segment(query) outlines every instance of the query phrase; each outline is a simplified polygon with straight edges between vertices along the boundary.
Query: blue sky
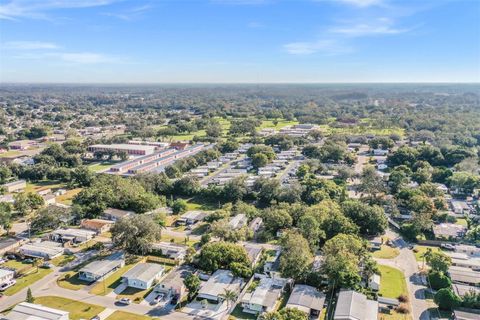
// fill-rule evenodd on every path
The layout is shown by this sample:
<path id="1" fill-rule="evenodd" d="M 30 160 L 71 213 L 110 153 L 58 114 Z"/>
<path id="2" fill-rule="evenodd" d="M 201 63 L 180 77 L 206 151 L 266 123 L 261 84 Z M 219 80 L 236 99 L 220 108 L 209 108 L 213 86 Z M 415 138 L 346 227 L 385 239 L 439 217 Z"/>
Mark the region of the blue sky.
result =
<path id="1" fill-rule="evenodd" d="M 472 0 L 211 0 L 0 0 L 0 82 L 146 83 L 197 82 L 480 82 L 480 1 Z"/>

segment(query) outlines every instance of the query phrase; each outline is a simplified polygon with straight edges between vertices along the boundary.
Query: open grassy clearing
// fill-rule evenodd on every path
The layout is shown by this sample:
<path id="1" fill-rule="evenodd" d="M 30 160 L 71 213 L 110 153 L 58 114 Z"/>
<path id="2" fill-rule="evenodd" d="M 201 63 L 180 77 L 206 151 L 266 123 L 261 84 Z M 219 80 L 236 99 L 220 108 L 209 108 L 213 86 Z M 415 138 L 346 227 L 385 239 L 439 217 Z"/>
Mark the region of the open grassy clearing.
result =
<path id="1" fill-rule="evenodd" d="M 381 280 L 379 294 L 384 297 L 391 298 L 397 298 L 401 295 L 407 295 L 408 293 L 407 287 L 404 275 L 402 271 L 398 269 L 383 265 L 378 265 L 381 275 Z"/>
<path id="2" fill-rule="evenodd" d="M 45 180 L 43 181 L 39 181 L 34 183 L 30 182 L 27 183 L 25 190 L 25 192 L 34 192 L 42 191 L 48 189 L 57 189 L 66 188 L 66 184 L 58 182 L 58 181 Z"/>
<path id="3" fill-rule="evenodd" d="M 239 306 L 238 304 L 230 315 L 228 319 L 231 320 L 253 320 L 257 319 L 257 316 L 252 314 L 246 313 L 242 311 L 242 307 L 239 303 Z"/>
<path id="4" fill-rule="evenodd" d="M 95 163 L 88 166 L 90 170 L 94 171 L 95 172 L 103 171 L 108 169 L 114 165 L 116 163 L 108 162 L 101 162 L 99 163 Z"/>
<path id="5" fill-rule="evenodd" d="M 73 300 L 61 297 L 53 296 L 47 296 L 43 297 L 38 297 L 35 299 L 35 303 L 45 306 L 62 310 L 70 312 L 70 320 L 90 319 L 98 314 L 104 310 L 105 308 L 101 306 L 91 304 Z"/>
<path id="6" fill-rule="evenodd" d="M 262 123 L 259 128 L 262 129 L 268 128 L 272 128 L 276 130 L 279 130 L 284 127 L 293 125 L 298 124 L 299 124 L 299 122 L 294 120 L 291 121 L 283 119 L 280 119 L 275 125 L 274 120 L 263 120 Z"/>
<path id="7" fill-rule="evenodd" d="M 59 204 L 60 203 L 68 205 L 71 205 L 72 201 L 72 200 L 76 195 L 82 191 L 82 188 L 74 188 L 76 189 L 66 190 L 68 191 L 64 194 L 57 197 L 56 200 Z"/>
<path id="8" fill-rule="evenodd" d="M 398 256 L 400 252 L 399 251 L 397 248 L 393 248 L 387 245 L 382 245 L 380 250 L 378 250 L 372 253 L 372 256 L 376 258 L 383 259 L 392 259 Z"/>
<path id="9" fill-rule="evenodd" d="M 56 266 L 60 266 L 60 267 L 64 266 L 70 262 L 76 259 L 74 255 L 68 255 L 64 254 L 66 255 L 62 255 L 51 260 L 49 261 Z"/>
<path id="10" fill-rule="evenodd" d="M 426 250 L 431 249 L 433 253 L 434 252 L 443 252 L 439 247 L 416 245 L 413 250 L 417 261 L 423 261 L 423 255 L 428 251 Z"/>

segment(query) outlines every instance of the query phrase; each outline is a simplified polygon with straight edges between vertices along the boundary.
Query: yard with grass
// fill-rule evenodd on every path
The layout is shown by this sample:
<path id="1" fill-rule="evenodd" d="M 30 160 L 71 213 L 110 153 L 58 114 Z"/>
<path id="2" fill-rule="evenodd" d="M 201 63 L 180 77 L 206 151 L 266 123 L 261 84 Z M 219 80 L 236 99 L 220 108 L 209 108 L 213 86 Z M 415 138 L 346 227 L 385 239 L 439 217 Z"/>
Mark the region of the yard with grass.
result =
<path id="1" fill-rule="evenodd" d="M 47 180 L 43 180 L 45 181 L 39 181 L 34 183 L 30 182 L 27 183 L 25 190 L 25 192 L 34 192 L 34 193 L 48 189 L 59 189 L 66 188 L 66 184 L 55 181 Z"/>
<path id="2" fill-rule="evenodd" d="M 416 245 L 413 250 L 417 261 L 423 261 L 423 255 L 428 251 L 426 250 L 431 249 L 433 253 L 434 252 L 444 252 L 438 247 L 428 246 Z"/>
<path id="3" fill-rule="evenodd" d="M 38 271 L 36 267 L 35 267 L 33 271 L 22 277 L 16 279 L 16 284 L 13 286 L 4 291 L 4 294 L 9 296 L 14 294 L 22 290 L 27 287 L 31 286 L 36 282 L 52 272 L 54 271 L 51 269 L 42 268 L 38 268 Z"/>
<path id="4" fill-rule="evenodd" d="M 379 265 L 379 270 L 381 274 L 380 288 L 379 295 L 389 298 L 397 298 L 401 295 L 408 295 L 407 287 L 404 275 L 402 271 L 398 269 L 383 265 Z"/>
<path id="5" fill-rule="evenodd" d="M 56 266 L 60 266 L 60 267 L 64 266 L 74 260 L 75 260 L 75 256 L 73 255 L 62 255 L 60 256 L 55 258 L 49 261 Z"/>
<path id="6" fill-rule="evenodd" d="M 394 310 L 391 310 L 389 314 L 383 313 L 384 312 L 379 312 L 378 316 L 378 320 L 410 320 L 412 319 L 411 315 L 407 314 L 403 314 L 399 313 Z"/>
<path id="7" fill-rule="evenodd" d="M 100 163 L 95 163 L 88 166 L 90 170 L 95 171 L 93 172 L 98 172 L 106 170 L 113 166 L 116 163 L 108 162 L 98 162 Z"/>
<path id="8" fill-rule="evenodd" d="M 455 223 L 459 225 L 461 225 L 467 227 L 468 227 L 468 223 L 466 219 L 464 218 L 458 218 Z"/>
<path id="9" fill-rule="evenodd" d="M 59 204 L 60 203 L 68 205 L 71 205 L 72 201 L 72 200 L 75 196 L 76 195 L 82 191 L 82 188 L 74 188 L 76 189 L 66 190 L 68 191 L 64 194 L 57 197 L 56 200 Z"/>
<path id="10" fill-rule="evenodd" d="M 81 289 L 90 283 L 79 279 L 78 276 L 78 272 L 76 271 L 70 271 L 66 273 L 60 278 L 57 281 L 58 286 L 62 287 L 63 288 L 76 291 Z"/>
<path id="11" fill-rule="evenodd" d="M 105 279 L 104 281 L 98 281 L 96 285 L 91 288 L 90 292 L 91 294 L 102 295 L 106 295 L 114 290 L 121 282 L 121 278 L 123 274 L 132 268 L 135 264 L 128 264 L 130 265 L 125 265 L 125 266 L 116 271 Z"/>
<path id="12" fill-rule="evenodd" d="M 292 121 L 282 119 L 281 118 L 275 125 L 274 120 L 263 120 L 262 123 L 259 128 L 262 129 L 268 128 L 272 128 L 276 130 L 279 130 L 284 127 L 294 125 L 299 124 L 299 122 L 294 120 Z"/>
<path id="13" fill-rule="evenodd" d="M 101 306 L 90 304 L 61 297 L 53 296 L 47 296 L 43 297 L 39 297 L 35 298 L 35 303 L 45 306 L 58 309 L 69 312 L 71 320 L 90 319 L 95 316 L 102 312 L 105 308 Z"/>
<path id="14" fill-rule="evenodd" d="M 132 313 L 121 311 L 116 311 L 108 317 L 107 316 L 106 320 L 127 320 L 125 319 L 132 320 L 148 320 L 153 319 L 147 316 L 134 314 Z"/>
<path id="15" fill-rule="evenodd" d="M 378 250 L 372 253 L 373 257 L 381 259 L 392 259 L 398 256 L 400 252 L 399 251 L 397 248 L 393 248 L 387 245 L 382 245 L 380 250 Z"/>
<path id="16" fill-rule="evenodd" d="M 117 296 L 118 299 L 124 298 L 128 298 L 132 300 L 132 302 L 138 304 L 143 301 L 144 298 L 148 296 L 148 294 L 154 289 L 153 285 L 150 289 L 144 290 L 139 289 L 130 287 L 128 287 L 118 295 Z"/>
<path id="17" fill-rule="evenodd" d="M 233 311 L 230 315 L 228 319 L 231 320 L 253 320 L 257 319 L 257 316 L 252 314 L 243 312 L 242 309 L 243 309 L 241 305 L 237 305 Z"/>

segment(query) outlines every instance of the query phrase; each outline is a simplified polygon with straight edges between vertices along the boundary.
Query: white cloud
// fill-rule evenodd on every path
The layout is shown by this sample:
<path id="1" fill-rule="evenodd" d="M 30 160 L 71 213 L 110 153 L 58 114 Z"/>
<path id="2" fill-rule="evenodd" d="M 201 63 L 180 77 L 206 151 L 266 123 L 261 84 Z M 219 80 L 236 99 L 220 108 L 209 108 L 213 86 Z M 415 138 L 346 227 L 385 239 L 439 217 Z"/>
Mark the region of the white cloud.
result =
<path id="1" fill-rule="evenodd" d="M 398 28 L 394 27 L 393 21 L 387 18 L 380 18 L 375 21 L 371 21 L 363 23 L 356 23 L 333 27 L 329 29 L 330 32 L 347 36 L 351 36 L 355 37 L 375 35 L 389 35 L 398 34 L 410 31 L 410 29 L 406 29 Z"/>
<path id="2" fill-rule="evenodd" d="M 326 0 L 329 1 L 338 2 L 346 4 L 353 5 L 359 7 L 367 7 L 375 5 L 380 5 L 384 1 L 380 0 Z"/>
<path id="3" fill-rule="evenodd" d="M 146 5 L 137 7 L 121 12 L 109 12 L 104 14 L 104 15 L 118 18 L 122 20 L 129 21 L 135 20 L 136 19 L 142 16 L 145 12 L 149 11 L 152 7 L 151 5 Z"/>
<path id="4" fill-rule="evenodd" d="M 56 49 L 60 48 L 57 44 L 49 42 L 35 41 L 11 41 L 3 44 L 2 46 L 4 49 L 25 50 L 50 49 Z"/>
<path id="5" fill-rule="evenodd" d="M 341 44 L 334 40 L 320 40 L 312 42 L 294 42 L 286 44 L 282 47 L 290 54 L 297 55 L 308 55 L 316 53 L 322 53 L 332 55 L 350 52 L 352 49 Z"/>
<path id="6" fill-rule="evenodd" d="M 32 60 L 40 60 L 43 62 L 61 62 L 73 64 L 90 64 L 121 63 L 125 61 L 118 57 L 99 53 L 85 52 L 44 52 L 42 53 L 21 53 L 13 57 L 17 59 Z"/>
<path id="7" fill-rule="evenodd" d="M 5 19 L 14 20 L 18 18 L 27 18 L 46 19 L 46 12 L 57 9 L 87 8 L 92 7 L 103 6 L 111 4 L 119 0 L 12 0 L 0 5 L 0 19 Z"/>

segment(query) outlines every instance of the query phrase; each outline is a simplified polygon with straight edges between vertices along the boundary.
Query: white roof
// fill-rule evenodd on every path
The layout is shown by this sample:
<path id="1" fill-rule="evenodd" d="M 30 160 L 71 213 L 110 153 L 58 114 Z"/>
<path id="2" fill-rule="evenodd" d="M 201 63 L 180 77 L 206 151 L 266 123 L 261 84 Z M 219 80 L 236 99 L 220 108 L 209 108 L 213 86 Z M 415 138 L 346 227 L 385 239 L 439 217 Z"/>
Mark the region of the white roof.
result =
<path id="1" fill-rule="evenodd" d="M 378 302 L 367 299 L 365 295 L 352 290 L 343 290 L 345 291 L 340 291 L 334 315 L 334 319 L 345 319 L 366 320 L 377 319 L 378 309 Z"/>
<path id="2" fill-rule="evenodd" d="M 127 144 L 113 144 L 109 145 L 103 144 L 94 144 L 96 145 L 92 145 L 89 147 L 96 148 L 114 149 L 125 150 L 133 150 L 154 151 L 156 147 L 154 146 L 145 145 Z"/>
<path id="3" fill-rule="evenodd" d="M 287 303 L 287 307 L 295 307 L 301 310 L 308 310 L 309 314 L 311 309 L 318 310 L 322 310 L 324 303 L 325 299 L 325 295 L 312 286 L 305 285 L 301 285 L 297 284 L 293 289 L 289 299 Z"/>
<path id="4" fill-rule="evenodd" d="M 247 297 L 248 301 L 242 300 L 249 303 L 263 306 L 269 309 L 275 307 L 276 302 L 283 290 L 287 282 L 287 279 L 279 278 L 268 278 L 266 277 L 261 279 L 259 284 L 251 294 Z"/>
<path id="5" fill-rule="evenodd" d="M 0 278 L 4 278 L 3 277 L 8 275 L 16 273 L 15 272 L 15 271 L 7 269 L 0 269 Z"/>
<path id="6" fill-rule="evenodd" d="M 32 243 L 30 244 L 26 244 L 22 246 L 19 248 L 20 252 L 23 252 L 23 254 L 30 253 L 28 252 L 33 253 L 37 252 L 42 254 L 46 254 L 52 257 L 63 253 L 64 249 L 61 247 L 57 247 L 42 245 L 42 243 Z"/>
<path id="7" fill-rule="evenodd" d="M 83 237 L 92 237 L 97 234 L 96 233 L 96 232 L 90 230 L 84 229 L 58 229 L 54 231 L 51 233 L 63 236 Z"/>
<path id="8" fill-rule="evenodd" d="M 199 291 L 198 296 L 209 296 L 218 297 L 226 291 L 224 290 L 232 290 L 238 292 L 241 286 L 242 280 L 233 276 L 232 272 L 228 270 L 216 270 L 213 274 L 205 284 Z"/>
<path id="9" fill-rule="evenodd" d="M 15 306 L 12 311 L 8 314 L 6 319 L 11 320 L 51 320 L 68 319 L 69 312 L 64 311 L 52 308 L 45 307 L 41 305 L 24 302 L 22 302 Z"/>
<path id="10" fill-rule="evenodd" d="M 144 282 L 148 282 L 154 278 L 160 273 L 164 271 L 164 267 L 158 264 L 150 263 L 139 263 L 132 268 L 123 275 L 124 278 L 136 279 Z"/>
<path id="11" fill-rule="evenodd" d="M 96 275 L 101 276 L 108 273 L 112 270 L 123 264 L 123 253 L 117 252 L 101 260 L 96 260 L 88 264 L 78 271 L 82 272 L 89 273 Z"/>

